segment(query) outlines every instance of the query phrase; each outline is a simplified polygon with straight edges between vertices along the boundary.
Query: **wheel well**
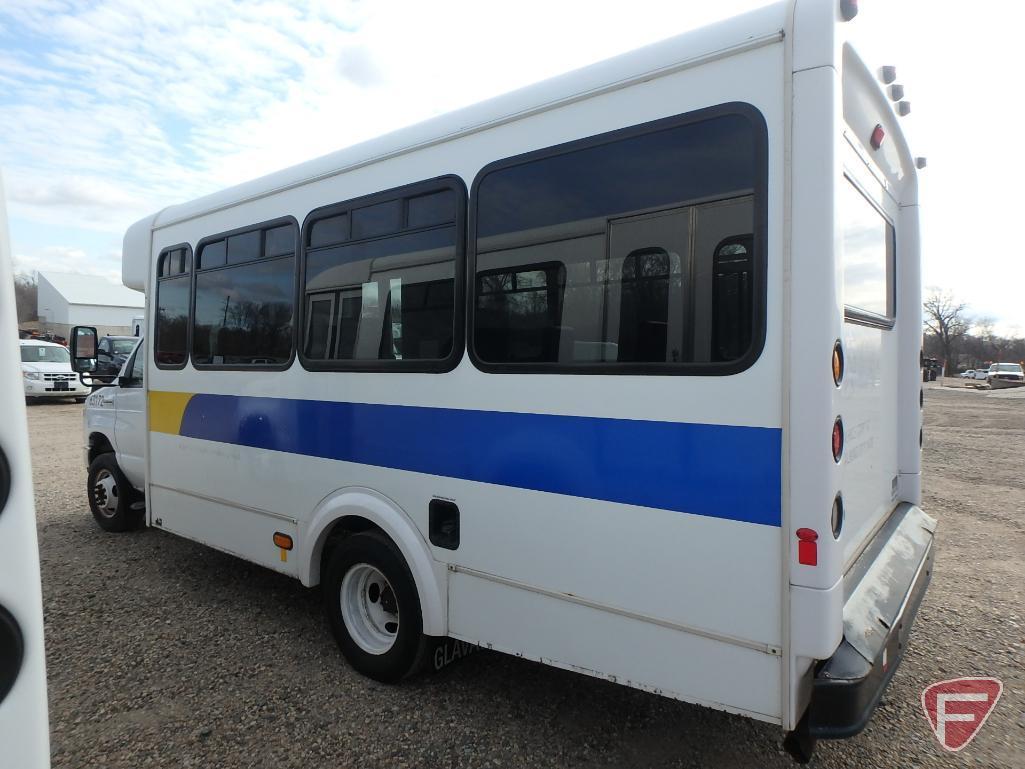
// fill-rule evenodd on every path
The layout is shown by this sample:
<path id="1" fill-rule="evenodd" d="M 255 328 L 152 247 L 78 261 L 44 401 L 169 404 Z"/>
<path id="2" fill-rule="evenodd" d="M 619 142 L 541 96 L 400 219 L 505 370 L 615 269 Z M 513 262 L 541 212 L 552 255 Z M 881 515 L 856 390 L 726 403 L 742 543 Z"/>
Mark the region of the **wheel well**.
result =
<path id="1" fill-rule="evenodd" d="M 334 522 L 326 533 L 319 562 L 320 573 L 323 574 L 327 563 L 334 548 L 347 538 L 355 534 L 371 531 L 378 533 L 388 541 L 392 542 L 391 538 L 376 524 L 360 516 L 350 515 L 340 518 Z"/>
<path id="2" fill-rule="evenodd" d="M 89 436 L 88 449 L 88 463 L 91 465 L 95 458 L 105 453 L 114 453 L 114 448 L 103 433 L 94 433 Z"/>

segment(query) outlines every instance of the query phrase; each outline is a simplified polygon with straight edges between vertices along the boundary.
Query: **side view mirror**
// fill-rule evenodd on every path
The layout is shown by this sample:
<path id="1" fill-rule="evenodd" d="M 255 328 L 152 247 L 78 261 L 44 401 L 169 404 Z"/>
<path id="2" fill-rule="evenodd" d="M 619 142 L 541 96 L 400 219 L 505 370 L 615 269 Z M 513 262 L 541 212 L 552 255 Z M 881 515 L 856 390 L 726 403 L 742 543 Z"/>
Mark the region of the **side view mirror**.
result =
<path id="1" fill-rule="evenodd" d="M 97 332 L 94 327 L 76 326 L 72 329 L 71 338 L 71 361 L 73 370 L 79 373 L 91 373 L 95 371 L 97 360 Z"/>

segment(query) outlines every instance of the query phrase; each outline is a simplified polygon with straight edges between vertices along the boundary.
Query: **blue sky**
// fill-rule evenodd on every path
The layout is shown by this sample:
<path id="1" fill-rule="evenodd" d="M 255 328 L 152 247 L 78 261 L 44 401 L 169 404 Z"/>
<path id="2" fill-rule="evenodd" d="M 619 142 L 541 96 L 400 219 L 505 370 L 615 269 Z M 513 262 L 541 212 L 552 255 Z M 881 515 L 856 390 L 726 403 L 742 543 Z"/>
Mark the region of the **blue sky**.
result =
<path id="1" fill-rule="evenodd" d="M 435 115 L 762 4 L 762 0 L 592 2 L 523 0 L 513 3 L 437 0 L 430 2 L 251 0 L 178 0 L 164 4 L 134 0 L 3 0 L 0 7 L 0 162 L 5 178 L 16 270 L 56 269 L 118 276 L 123 230 L 146 214 Z M 922 178 L 924 284 L 951 289 L 977 315 L 994 319 L 1000 332 L 1025 334 L 1025 303 L 1019 298 L 1025 275 L 1007 227 L 1020 218 L 1017 201 L 1023 163 L 1018 152 L 1017 84 L 1008 75 L 1019 71 L 1017 31 L 1025 14 L 1020 5 L 991 0 L 951 8 L 926 0 L 865 0 L 861 13 L 886 11 L 889 21 L 878 41 L 877 61 L 896 64 L 914 109 L 905 123 L 915 153 L 930 157 Z"/>

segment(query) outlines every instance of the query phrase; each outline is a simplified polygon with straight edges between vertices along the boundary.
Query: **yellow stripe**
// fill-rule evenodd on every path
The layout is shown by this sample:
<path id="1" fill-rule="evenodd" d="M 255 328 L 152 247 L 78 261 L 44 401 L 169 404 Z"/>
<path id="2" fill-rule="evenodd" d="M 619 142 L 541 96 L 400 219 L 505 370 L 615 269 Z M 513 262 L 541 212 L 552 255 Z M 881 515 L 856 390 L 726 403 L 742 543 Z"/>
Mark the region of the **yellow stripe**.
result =
<path id="1" fill-rule="evenodd" d="M 193 396 L 189 393 L 150 391 L 149 396 L 149 427 L 151 431 L 171 434 L 175 435 L 179 434 L 181 424 L 186 407 Z"/>

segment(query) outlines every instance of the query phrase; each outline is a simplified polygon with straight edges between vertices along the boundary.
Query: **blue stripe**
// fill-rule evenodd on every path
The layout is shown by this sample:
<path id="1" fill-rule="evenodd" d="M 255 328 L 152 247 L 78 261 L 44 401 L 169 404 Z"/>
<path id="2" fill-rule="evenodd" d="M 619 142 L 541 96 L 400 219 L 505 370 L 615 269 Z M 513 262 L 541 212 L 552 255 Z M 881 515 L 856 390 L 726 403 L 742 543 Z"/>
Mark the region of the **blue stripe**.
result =
<path id="1" fill-rule="evenodd" d="M 192 396 L 181 423 L 181 436 L 442 476 L 774 526 L 780 526 L 781 490 L 781 433 L 780 429 L 336 402 L 201 394 Z"/>

